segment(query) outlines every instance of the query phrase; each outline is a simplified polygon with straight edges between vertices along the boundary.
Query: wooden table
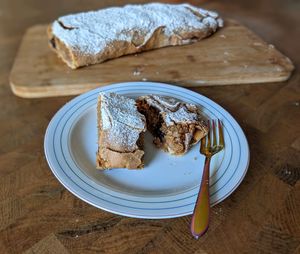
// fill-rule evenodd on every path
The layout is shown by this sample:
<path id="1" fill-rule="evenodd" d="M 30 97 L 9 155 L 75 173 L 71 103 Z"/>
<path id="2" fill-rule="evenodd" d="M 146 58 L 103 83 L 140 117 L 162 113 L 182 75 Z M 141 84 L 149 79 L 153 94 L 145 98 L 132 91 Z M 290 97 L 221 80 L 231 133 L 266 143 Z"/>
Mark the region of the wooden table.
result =
<path id="1" fill-rule="evenodd" d="M 300 171 L 300 73 L 297 67 L 300 62 L 299 26 L 300 20 L 299 12 L 300 6 L 297 1 L 264 0 L 240 1 L 201 1 L 204 7 L 218 10 L 223 16 L 237 19 L 249 27 L 292 59 L 297 68 L 289 82 L 259 85 L 242 85 L 201 88 L 194 89 L 218 102 L 236 117 L 243 128 L 249 141 L 251 152 L 251 163 L 245 179 L 238 189 L 227 199 L 212 209 L 212 219 L 209 232 L 196 242 L 189 233 L 190 216 L 175 219 L 159 220 L 147 220 L 126 218 L 108 213 L 90 206 L 69 193 L 56 179 L 50 171 L 45 159 L 43 149 L 43 138 L 48 122 L 59 108 L 73 97 L 66 97 L 43 99 L 22 99 L 14 96 L 10 90 L 8 82 L 8 76 L 22 36 L 26 28 L 37 23 L 46 23 L 63 14 L 118 4 L 124 1 L 74 1 L 2 0 L 0 4 L 0 117 L 1 121 L 0 130 L 1 137 L 0 146 L 0 253 L 178 253 L 300 253 Z"/>

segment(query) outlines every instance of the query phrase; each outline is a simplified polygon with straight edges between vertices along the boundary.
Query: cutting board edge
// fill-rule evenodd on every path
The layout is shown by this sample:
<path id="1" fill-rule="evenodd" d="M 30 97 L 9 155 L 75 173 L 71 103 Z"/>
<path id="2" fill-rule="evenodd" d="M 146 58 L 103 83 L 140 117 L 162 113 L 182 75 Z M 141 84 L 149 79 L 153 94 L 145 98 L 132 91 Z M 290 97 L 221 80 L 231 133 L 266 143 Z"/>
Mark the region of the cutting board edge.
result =
<path id="1" fill-rule="evenodd" d="M 56 90 L 51 89 L 51 86 L 48 86 L 49 92 L 45 93 L 47 86 L 39 87 L 33 87 L 29 88 L 21 85 L 15 86 L 13 81 L 14 80 L 10 79 L 10 86 L 13 93 L 18 97 L 31 99 L 36 98 L 42 98 L 70 96 L 75 96 L 94 89 L 108 85 L 120 83 L 133 82 L 143 82 L 148 83 L 146 82 L 161 83 L 172 84 L 183 87 L 187 88 L 202 87 L 208 87 L 213 85 L 211 84 L 200 84 L 194 81 L 145 81 L 139 80 L 141 81 L 135 81 L 129 80 L 131 81 L 111 82 L 99 82 L 99 84 L 95 84 L 87 86 L 83 88 L 81 84 L 76 84 L 72 85 L 68 84 L 69 88 L 73 88 L 66 90 L 64 86 L 56 86 Z M 234 83 L 230 82 L 227 84 L 221 83 L 223 84 L 215 84 L 218 85 L 231 85 L 235 86 L 244 84 L 253 85 L 264 83 L 269 83 L 285 82 L 290 78 L 291 74 L 287 77 L 278 77 L 276 81 L 274 81 L 274 77 L 272 80 L 267 80 L 256 82 L 252 82 L 250 83 L 245 81 L 241 81 L 238 83 Z"/>
<path id="2" fill-rule="evenodd" d="M 32 87 L 28 88 L 27 86 L 18 85 L 16 86 L 13 81 L 13 80 L 10 79 L 9 83 L 12 91 L 14 95 L 15 95 L 22 98 L 45 98 L 63 96 L 71 96 L 78 95 L 80 94 L 96 88 L 100 86 L 99 82 L 99 86 L 95 84 L 96 85 L 87 86 L 83 88 L 82 86 L 80 87 L 76 87 L 76 86 L 80 86 L 79 84 L 73 85 L 75 86 L 71 89 L 66 89 L 63 85 L 59 86 L 56 86 L 56 89 L 51 89 L 51 86 L 36 87 Z M 48 87 L 49 89 L 47 93 L 45 93 L 45 91 Z M 107 85 L 109 84 L 104 84 Z"/>

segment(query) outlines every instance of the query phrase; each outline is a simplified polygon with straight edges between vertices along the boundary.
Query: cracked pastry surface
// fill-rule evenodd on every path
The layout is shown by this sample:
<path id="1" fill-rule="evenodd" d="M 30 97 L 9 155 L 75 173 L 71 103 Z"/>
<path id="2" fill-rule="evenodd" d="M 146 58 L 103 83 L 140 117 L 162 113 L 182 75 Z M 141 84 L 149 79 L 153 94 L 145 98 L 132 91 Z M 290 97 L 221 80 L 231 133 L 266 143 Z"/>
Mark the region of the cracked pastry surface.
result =
<path id="1" fill-rule="evenodd" d="M 216 12 L 209 11 L 187 4 L 172 4 L 151 3 L 142 5 L 127 5 L 123 7 L 113 7 L 100 10 L 68 15 L 61 17 L 56 20 L 49 26 L 48 31 L 49 43 L 51 47 L 68 66 L 75 69 L 79 67 L 97 63 L 124 55 L 136 53 L 157 48 L 174 45 L 183 45 L 198 41 L 213 34 L 217 29 L 223 25 L 223 22 Z"/>
<path id="2" fill-rule="evenodd" d="M 146 116 L 148 130 L 151 132 L 154 137 L 154 143 L 156 146 L 161 148 L 165 151 L 175 155 L 183 155 L 194 145 L 208 133 L 208 128 L 204 120 L 200 110 L 196 105 L 185 103 L 174 98 L 157 95 L 148 95 L 146 96 L 142 96 L 137 99 L 138 110 Z"/>
<path id="3" fill-rule="evenodd" d="M 98 139 L 97 168 L 101 169 L 120 168 L 138 169 L 143 168 L 144 164 L 143 158 L 144 154 L 143 148 L 144 138 L 144 133 L 146 130 L 146 121 L 144 115 L 138 112 L 137 109 L 135 100 L 113 93 L 99 93 L 97 108 L 98 130 Z"/>

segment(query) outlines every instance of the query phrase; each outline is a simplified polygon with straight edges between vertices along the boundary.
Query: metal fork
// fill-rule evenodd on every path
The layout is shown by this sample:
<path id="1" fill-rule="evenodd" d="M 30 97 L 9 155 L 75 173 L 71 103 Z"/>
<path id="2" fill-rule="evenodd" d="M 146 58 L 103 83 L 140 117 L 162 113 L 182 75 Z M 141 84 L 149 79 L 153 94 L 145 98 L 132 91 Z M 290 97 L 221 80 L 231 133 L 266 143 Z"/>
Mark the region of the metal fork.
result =
<path id="1" fill-rule="evenodd" d="M 222 123 L 219 119 L 216 125 L 214 119 L 212 121 L 208 121 L 209 132 L 207 136 L 201 140 L 200 153 L 206 156 L 205 161 L 200 187 L 192 218 L 191 225 L 191 232 L 196 239 L 205 234 L 208 229 L 209 225 L 210 202 L 209 197 L 209 173 L 210 163 L 212 156 L 221 151 L 225 147 L 224 140 Z M 218 126 L 218 139 L 216 132 L 217 124 Z M 212 146 L 211 143 L 211 135 L 212 137 Z"/>

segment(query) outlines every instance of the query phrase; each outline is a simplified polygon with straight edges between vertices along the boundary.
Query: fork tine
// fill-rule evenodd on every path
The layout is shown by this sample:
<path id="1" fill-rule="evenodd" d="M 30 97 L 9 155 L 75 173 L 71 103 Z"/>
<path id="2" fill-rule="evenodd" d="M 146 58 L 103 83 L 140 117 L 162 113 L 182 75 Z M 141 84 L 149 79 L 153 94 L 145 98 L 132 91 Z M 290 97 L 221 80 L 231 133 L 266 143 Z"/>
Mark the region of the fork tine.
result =
<path id="1" fill-rule="evenodd" d="M 212 120 L 212 124 L 213 136 L 213 146 L 217 146 L 217 142 L 216 131 L 215 120 Z"/>
<path id="2" fill-rule="evenodd" d="M 218 122 L 219 136 L 219 145 L 223 147 L 224 147 L 224 140 L 223 131 L 223 127 L 222 123 L 218 118 Z"/>
<path id="3" fill-rule="evenodd" d="M 207 143 L 206 147 L 209 148 L 210 148 L 211 144 L 210 136 L 211 134 L 211 127 L 210 120 L 208 120 L 208 127 L 209 131 L 208 129 L 207 139 Z"/>

